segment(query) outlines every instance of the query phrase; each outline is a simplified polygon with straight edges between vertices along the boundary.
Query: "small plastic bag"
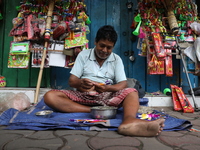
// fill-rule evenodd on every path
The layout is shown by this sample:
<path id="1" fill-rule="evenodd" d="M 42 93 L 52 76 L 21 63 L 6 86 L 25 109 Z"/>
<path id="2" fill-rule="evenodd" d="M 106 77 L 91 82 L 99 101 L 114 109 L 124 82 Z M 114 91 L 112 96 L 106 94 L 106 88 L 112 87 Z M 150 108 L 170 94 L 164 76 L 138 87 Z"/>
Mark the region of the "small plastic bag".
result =
<path id="1" fill-rule="evenodd" d="M 195 63 L 197 62 L 196 58 L 196 54 L 195 51 L 194 46 L 189 46 L 184 50 L 184 54 L 188 57 Z"/>
<path id="2" fill-rule="evenodd" d="M 196 33 L 194 34 L 200 35 L 200 23 L 196 22 L 194 22 L 190 24 L 191 29 Z"/>
<path id="3" fill-rule="evenodd" d="M 30 101 L 29 97 L 24 93 L 21 92 L 16 94 L 12 92 L 9 92 L 1 94 L 0 99 L 0 111 L 4 111 L 10 108 L 12 108 L 16 109 L 20 111 L 25 109 L 29 107 L 30 107 L 31 104 Z"/>
<path id="4" fill-rule="evenodd" d="M 194 43 L 194 49 L 195 47 L 196 55 L 199 62 L 200 60 L 200 45 L 199 47 L 200 43 L 200 37 L 197 37 Z"/>

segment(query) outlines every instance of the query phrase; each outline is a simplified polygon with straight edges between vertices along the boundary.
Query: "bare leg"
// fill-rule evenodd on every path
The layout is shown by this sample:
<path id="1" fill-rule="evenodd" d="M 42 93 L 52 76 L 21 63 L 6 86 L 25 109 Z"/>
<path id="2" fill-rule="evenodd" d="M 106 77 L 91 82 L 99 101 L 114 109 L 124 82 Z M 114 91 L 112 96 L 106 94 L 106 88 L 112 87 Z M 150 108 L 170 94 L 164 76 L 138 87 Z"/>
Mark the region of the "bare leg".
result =
<path id="1" fill-rule="evenodd" d="M 118 131 L 120 134 L 134 136 L 155 136 L 159 134 L 160 131 L 161 133 L 163 126 L 164 128 L 164 123 L 165 119 L 159 119 L 154 121 L 150 121 L 138 119 L 136 117 L 137 112 L 139 108 L 138 94 L 135 92 L 133 92 L 128 94 L 123 103 L 124 112 L 124 116 L 122 124 L 118 127 Z"/>
<path id="2" fill-rule="evenodd" d="M 75 102 L 74 102 L 67 97 L 63 92 L 59 91 L 51 91 L 47 92 L 44 96 L 44 102 L 50 107 L 58 111 L 63 112 L 86 112 L 86 113 L 90 112 L 90 107 L 88 106 L 82 105 Z"/>

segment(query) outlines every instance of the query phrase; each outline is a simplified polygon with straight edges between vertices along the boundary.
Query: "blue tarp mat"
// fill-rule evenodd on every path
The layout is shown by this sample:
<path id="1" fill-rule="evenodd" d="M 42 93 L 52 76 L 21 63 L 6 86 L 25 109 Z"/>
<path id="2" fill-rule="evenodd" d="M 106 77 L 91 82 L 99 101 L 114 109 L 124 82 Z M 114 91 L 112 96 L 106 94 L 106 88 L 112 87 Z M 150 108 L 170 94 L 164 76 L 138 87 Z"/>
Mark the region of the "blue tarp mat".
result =
<path id="1" fill-rule="evenodd" d="M 97 123 L 79 123 L 70 121 L 70 119 L 91 119 L 90 113 L 63 113 L 54 111 L 50 117 L 49 118 L 41 117 L 36 116 L 35 113 L 39 111 L 46 110 L 53 110 L 50 108 L 45 104 L 43 98 L 38 104 L 25 111 L 19 111 L 15 109 L 11 108 L 3 112 L 0 116 L 0 125 L 5 125 L 6 127 L 5 129 L 15 130 L 20 129 L 38 130 L 59 129 L 85 130 L 89 131 L 90 130 L 113 130 L 111 131 L 117 130 L 117 127 L 121 124 L 123 116 L 123 110 L 122 108 L 118 109 L 117 114 L 115 119 L 110 119 L 105 123 L 101 122 Z M 164 131 L 186 130 L 192 127 L 192 125 L 190 121 L 182 119 L 175 118 L 155 110 L 154 113 L 161 114 L 166 117 Z"/>

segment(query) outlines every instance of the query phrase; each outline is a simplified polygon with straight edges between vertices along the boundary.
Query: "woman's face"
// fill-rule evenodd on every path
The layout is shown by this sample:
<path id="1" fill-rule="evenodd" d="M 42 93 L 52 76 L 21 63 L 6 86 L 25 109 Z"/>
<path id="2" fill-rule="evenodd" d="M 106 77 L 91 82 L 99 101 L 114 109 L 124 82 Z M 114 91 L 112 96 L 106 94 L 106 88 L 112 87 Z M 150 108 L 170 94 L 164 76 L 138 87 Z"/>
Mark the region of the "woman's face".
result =
<path id="1" fill-rule="evenodd" d="M 97 42 L 95 42 L 96 47 L 95 48 L 95 53 L 96 57 L 103 60 L 107 59 L 112 52 L 112 51 L 114 47 L 114 43 L 107 40 L 101 40 Z"/>

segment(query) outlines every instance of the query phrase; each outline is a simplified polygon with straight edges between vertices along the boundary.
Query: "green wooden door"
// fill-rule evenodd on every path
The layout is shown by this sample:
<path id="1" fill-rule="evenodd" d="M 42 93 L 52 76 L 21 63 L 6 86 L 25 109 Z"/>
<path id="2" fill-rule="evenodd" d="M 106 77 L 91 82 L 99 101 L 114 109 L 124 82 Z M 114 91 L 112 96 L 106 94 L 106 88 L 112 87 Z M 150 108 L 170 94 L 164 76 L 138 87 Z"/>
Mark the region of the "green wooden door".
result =
<path id="1" fill-rule="evenodd" d="M 28 69 L 22 69 L 8 68 L 8 56 L 10 48 L 10 43 L 13 39 L 13 37 L 8 36 L 10 31 L 12 28 L 12 19 L 16 17 L 17 16 L 17 12 L 16 7 L 20 5 L 20 0 L 2 0 L 1 9 L 0 9 L 2 13 L 3 18 L 0 22 L 0 75 L 6 77 L 7 85 L 7 87 L 36 87 L 38 77 L 39 69 L 40 68 L 32 68 L 31 69 L 30 64 Z M 44 69 L 42 81 L 41 83 L 41 87 L 50 87 L 50 69 Z"/>

